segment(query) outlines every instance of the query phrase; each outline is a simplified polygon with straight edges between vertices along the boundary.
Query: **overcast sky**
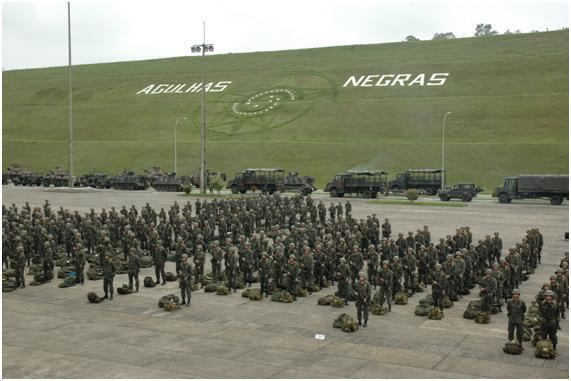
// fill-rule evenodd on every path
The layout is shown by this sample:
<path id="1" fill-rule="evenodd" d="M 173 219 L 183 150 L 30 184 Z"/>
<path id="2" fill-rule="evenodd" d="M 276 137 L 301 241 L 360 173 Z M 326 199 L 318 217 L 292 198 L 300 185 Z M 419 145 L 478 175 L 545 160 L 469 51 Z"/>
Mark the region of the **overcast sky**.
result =
<path id="1" fill-rule="evenodd" d="M 476 23 L 489 23 L 502 34 L 508 29 L 525 31 L 558 29 L 569 26 L 568 0 L 290 0 L 165 0 L 161 1 L 107 0 L 71 0 L 73 64 L 80 64 L 136 60 L 190 55 L 190 45 L 202 42 L 202 20 L 206 21 L 206 40 L 215 44 L 215 53 L 266 51 L 339 45 L 376 43 L 402 41 L 410 33 L 421 39 L 430 39 L 435 32 L 452 32 L 458 37 L 472 37 Z M 67 65 L 67 0 L 40 0 L 21 2 L 2 1 L 2 68 L 8 70 L 13 69 Z"/>

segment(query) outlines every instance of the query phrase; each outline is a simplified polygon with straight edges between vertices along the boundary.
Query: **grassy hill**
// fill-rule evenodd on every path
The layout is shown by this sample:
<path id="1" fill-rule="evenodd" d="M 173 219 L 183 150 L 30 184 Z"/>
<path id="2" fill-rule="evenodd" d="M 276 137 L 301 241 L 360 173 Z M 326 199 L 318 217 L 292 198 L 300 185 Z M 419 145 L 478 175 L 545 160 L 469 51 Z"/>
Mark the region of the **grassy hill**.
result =
<path id="1" fill-rule="evenodd" d="M 450 40 L 351 46 L 259 53 L 217 55 L 206 58 L 207 82 L 233 81 L 224 92 L 207 93 L 208 167 L 231 174 L 246 167 L 280 167 L 316 177 L 321 186 L 335 173 L 348 169 L 366 168 L 389 170 L 391 179 L 397 171 L 409 168 L 438 168 L 441 164 L 442 116 L 447 111 L 451 111 L 446 124 L 446 164 L 449 182 L 473 181 L 489 189 L 502 182 L 504 176 L 525 173 L 568 173 L 568 31 L 551 32 Z M 157 164 L 167 170 L 173 169 L 173 125 L 179 116 L 188 116 L 178 127 L 178 173 L 187 174 L 199 168 L 200 146 L 200 93 L 166 94 L 136 94 L 150 84 L 177 84 L 201 82 L 203 57 L 182 57 L 168 59 L 76 66 L 73 70 L 76 174 L 82 174 L 94 168 L 111 173 L 127 168 L 139 171 Z M 67 67 L 3 72 L 3 165 L 16 161 L 29 169 L 44 170 L 67 165 Z M 342 87 L 350 76 L 401 73 L 450 73 L 444 86 Z M 278 105 L 271 109 L 270 94 Z"/>

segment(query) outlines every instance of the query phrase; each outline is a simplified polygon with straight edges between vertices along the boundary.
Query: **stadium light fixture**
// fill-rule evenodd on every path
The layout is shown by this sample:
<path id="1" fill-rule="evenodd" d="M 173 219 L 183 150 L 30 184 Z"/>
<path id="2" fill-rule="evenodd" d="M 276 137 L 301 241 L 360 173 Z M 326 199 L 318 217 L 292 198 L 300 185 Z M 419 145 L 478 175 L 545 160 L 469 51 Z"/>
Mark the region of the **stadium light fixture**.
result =
<path id="1" fill-rule="evenodd" d="M 174 127 L 174 169 L 175 175 L 177 172 L 177 127 L 178 123 L 182 120 L 186 120 L 188 118 L 184 117 L 179 117 L 176 121 Z"/>
<path id="2" fill-rule="evenodd" d="M 206 126 L 206 65 L 204 57 L 203 59 L 202 86 L 202 115 L 201 138 L 201 159 L 200 182 L 201 193 L 206 193 L 206 180 L 207 182 L 206 173 Z M 214 44 L 206 44 L 205 40 L 205 22 L 203 22 L 203 43 L 201 44 L 191 46 L 191 53 L 202 53 L 202 56 L 205 57 L 205 53 L 214 51 Z"/>
<path id="3" fill-rule="evenodd" d="M 444 190 L 445 180 L 444 164 L 445 154 L 445 130 L 446 120 L 448 116 L 448 115 L 453 114 L 449 111 L 444 114 L 443 120 L 442 133 L 442 156 L 441 171 L 442 169 L 441 178 L 441 190 Z"/>

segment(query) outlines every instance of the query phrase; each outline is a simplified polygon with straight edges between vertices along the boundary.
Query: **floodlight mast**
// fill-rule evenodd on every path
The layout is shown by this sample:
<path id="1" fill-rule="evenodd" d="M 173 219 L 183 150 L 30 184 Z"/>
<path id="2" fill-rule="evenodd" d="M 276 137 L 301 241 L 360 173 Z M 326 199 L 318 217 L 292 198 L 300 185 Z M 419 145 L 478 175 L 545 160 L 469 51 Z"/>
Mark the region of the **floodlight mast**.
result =
<path id="1" fill-rule="evenodd" d="M 201 138 L 201 159 L 200 182 L 201 193 L 206 193 L 206 180 L 207 182 L 206 173 L 206 62 L 204 57 L 206 52 L 213 52 L 214 48 L 213 44 L 206 44 L 205 33 L 205 22 L 203 22 L 203 43 L 198 45 L 191 46 L 191 53 L 202 53 L 203 58 L 202 77 L 202 115 Z"/>
<path id="2" fill-rule="evenodd" d="M 68 161 L 69 187 L 73 189 L 74 177 L 74 140 L 73 129 L 72 106 L 72 72 L 71 49 L 71 32 L 70 9 L 70 2 L 67 3 L 68 19 L 68 68 L 69 90 L 69 121 L 68 144 Z"/>

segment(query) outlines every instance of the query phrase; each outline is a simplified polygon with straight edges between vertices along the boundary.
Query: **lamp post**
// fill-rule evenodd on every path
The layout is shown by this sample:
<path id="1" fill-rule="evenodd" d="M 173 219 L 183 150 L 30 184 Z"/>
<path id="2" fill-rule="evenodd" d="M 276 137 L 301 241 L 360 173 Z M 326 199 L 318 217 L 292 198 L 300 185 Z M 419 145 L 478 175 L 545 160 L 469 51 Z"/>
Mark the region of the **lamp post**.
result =
<path id="1" fill-rule="evenodd" d="M 174 169 L 175 175 L 177 172 L 177 126 L 179 122 L 179 121 L 188 119 L 185 117 L 179 117 L 176 121 L 174 127 Z"/>
<path id="2" fill-rule="evenodd" d="M 69 96 L 68 110 L 69 118 L 68 145 L 68 163 L 69 185 L 70 188 L 73 188 L 74 178 L 74 143 L 72 105 L 72 67 L 71 44 L 71 23 L 70 6 L 70 2 L 67 3 L 68 19 L 68 74 Z"/>
<path id="3" fill-rule="evenodd" d="M 201 159 L 200 182 L 201 193 L 206 193 L 206 149 L 205 145 L 206 139 L 206 80 L 206 67 L 205 60 L 203 57 L 202 84 L 202 115 L 201 138 Z M 205 22 L 203 22 L 203 43 L 198 45 L 191 46 L 191 53 L 202 53 L 202 56 L 205 57 L 205 53 L 214 51 L 213 44 L 206 44 L 205 39 Z"/>
<path id="4" fill-rule="evenodd" d="M 441 178 L 441 190 L 445 189 L 444 188 L 445 177 L 444 172 L 444 166 L 445 152 L 444 148 L 445 136 L 445 128 L 447 116 L 451 114 L 450 110 L 444 114 L 443 120 L 442 133 L 442 156 L 441 171 L 442 169 Z"/>

